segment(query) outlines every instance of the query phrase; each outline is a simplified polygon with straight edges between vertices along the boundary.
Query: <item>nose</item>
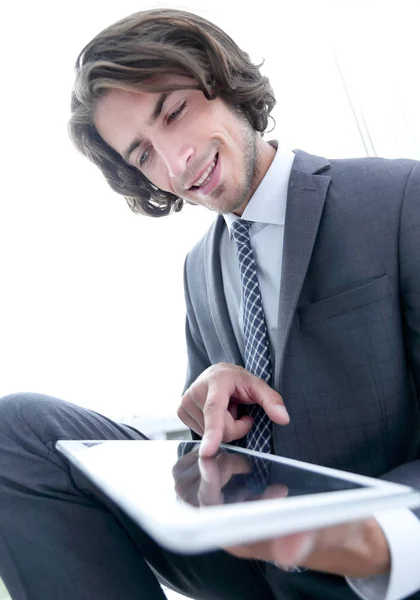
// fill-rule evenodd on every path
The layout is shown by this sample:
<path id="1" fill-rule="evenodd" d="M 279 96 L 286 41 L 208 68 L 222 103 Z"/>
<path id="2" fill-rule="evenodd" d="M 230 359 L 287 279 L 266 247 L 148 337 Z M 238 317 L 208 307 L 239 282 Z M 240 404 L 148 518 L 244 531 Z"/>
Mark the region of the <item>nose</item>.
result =
<path id="1" fill-rule="evenodd" d="M 163 148 L 162 148 L 160 153 L 165 165 L 170 178 L 175 179 L 181 177 L 185 172 L 194 154 L 194 149 L 192 144 L 181 142 L 179 143 L 169 143 Z"/>

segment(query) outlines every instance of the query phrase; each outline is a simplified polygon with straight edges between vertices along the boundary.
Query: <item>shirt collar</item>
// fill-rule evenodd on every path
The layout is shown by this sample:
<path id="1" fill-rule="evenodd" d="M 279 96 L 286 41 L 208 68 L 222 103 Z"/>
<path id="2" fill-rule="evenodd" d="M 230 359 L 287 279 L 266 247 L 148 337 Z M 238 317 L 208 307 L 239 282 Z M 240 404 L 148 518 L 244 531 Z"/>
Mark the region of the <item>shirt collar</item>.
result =
<path id="1" fill-rule="evenodd" d="M 276 154 L 268 170 L 247 205 L 241 218 L 258 223 L 278 225 L 284 225 L 285 221 L 288 185 L 290 174 L 295 156 L 291 150 L 284 150 L 279 147 L 278 141 L 274 140 L 269 142 L 272 146 L 276 148 Z M 231 224 L 240 217 L 232 213 L 223 215 L 229 231 L 229 239 L 231 236 Z"/>

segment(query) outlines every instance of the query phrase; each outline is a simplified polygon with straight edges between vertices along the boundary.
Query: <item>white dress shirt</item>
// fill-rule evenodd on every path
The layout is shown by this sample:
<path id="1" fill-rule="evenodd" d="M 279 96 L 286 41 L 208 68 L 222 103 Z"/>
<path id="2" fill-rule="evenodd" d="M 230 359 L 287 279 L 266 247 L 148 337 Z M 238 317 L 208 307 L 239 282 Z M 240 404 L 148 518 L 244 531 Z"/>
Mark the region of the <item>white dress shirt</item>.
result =
<path id="1" fill-rule="evenodd" d="M 277 333 L 277 318 L 279 301 L 283 245 L 288 183 L 294 158 L 294 153 L 278 147 L 278 142 L 272 140 L 271 144 L 278 150 L 266 174 L 245 209 L 242 218 L 253 222 L 250 228 L 251 244 L 254 254 L 271 350 Z M 400 600 L 420 589 L 420 571 L 418 564 L 420 553 L 420 522 L 409 509 L 395 509 L 377 513 L 375 517 L 387 538 L 391 555 L 391 570 L 388 574 L 374 577 L 346 579 L 350 586 L 363 600 Z M 230 318 L 240 351 L 244 356 L 243 325 L 243 313 L 240 275 L 235 244 L 230 231 L 231 224 L 239 217 L 233 214 L 224 215 L 227 226 L 222 235 L 220 245 L 223 286 Z"/>

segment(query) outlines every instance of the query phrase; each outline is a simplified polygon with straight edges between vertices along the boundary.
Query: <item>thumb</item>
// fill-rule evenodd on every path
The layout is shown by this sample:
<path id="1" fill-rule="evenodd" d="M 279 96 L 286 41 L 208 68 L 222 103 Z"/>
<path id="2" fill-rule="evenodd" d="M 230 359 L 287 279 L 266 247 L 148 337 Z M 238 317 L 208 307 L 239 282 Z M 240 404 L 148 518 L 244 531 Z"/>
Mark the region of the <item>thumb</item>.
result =
<path id="1" fill-rule="evenodd" d="M 261 406 L 271 420 L 276 423 L 282 425 L 287 425 L 290 421 L 290 417 L 282 399 L 281 395 L 274 390 L 265 382 L 254 377 L 250 387 L 249 394 L 253 401 Z"/>

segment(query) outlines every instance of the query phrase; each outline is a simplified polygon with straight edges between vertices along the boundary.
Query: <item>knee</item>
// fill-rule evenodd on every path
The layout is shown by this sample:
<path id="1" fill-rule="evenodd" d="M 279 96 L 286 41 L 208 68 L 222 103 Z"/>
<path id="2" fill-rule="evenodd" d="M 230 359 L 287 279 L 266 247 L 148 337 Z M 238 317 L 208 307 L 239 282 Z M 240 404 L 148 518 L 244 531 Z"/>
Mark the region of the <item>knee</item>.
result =
<path id="1" fill-rule="evenodd" d="M 27 407 L 32 407 L 46 397 L 42 395 L 33 393 L 14 393 L 0 398 L 0 422 L 7 420 L 12 419 L 22 412 L 21 411 Z"/>
<path id="2" fill-rule="evenodd" d="M 14 422 L 19 414 L 22 407 L 31 401 L 30 398 L 34 395 L 23 393 L 14 393 L 0 398 L 0 423 L 5 424 L 10 422 Z"/>
<path id="3" fill-rule="evenodd" d="M 53 403 L 59 403 L 60 401 L 45 395 L 34 393 L 14 393 L 0 398 L 0 430 L 6 433 L 14 430 L 19 427 L 19 423 L 23 421 L 27 424 L 39 420 L 44 407 Z"/>
<path id="4" fill-rule="evenodd" d="M 0 496 L 9 494 L 15 483 L 19 485 L 23 495 L 27 489 L 45 489 L 46 478 L 53 477 L 52 481 L 56 481 L 55 467 L 67 468 L 65 464 L 54 452 L 56 440 L 66 436 L 62 435 L 61 418 L 64 402 L 44 395 L 32 393 L 14 393 L 0 399 Z"/>

